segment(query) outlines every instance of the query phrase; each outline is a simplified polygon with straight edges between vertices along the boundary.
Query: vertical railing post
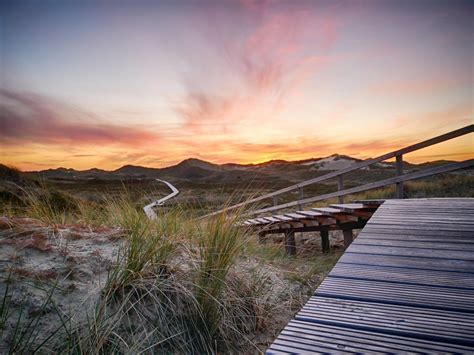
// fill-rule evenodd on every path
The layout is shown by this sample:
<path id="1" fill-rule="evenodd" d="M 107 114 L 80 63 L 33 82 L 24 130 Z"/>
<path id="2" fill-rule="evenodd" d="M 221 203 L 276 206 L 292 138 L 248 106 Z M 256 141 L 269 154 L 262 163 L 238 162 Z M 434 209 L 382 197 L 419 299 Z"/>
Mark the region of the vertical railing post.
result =
<path id="1" fill-rule="evenodd" d="M 399 176 L 403 175 L 403 156 L 401 155 L 397 155 L 396 158 L 396 172 L 397 176 Z M 395 198 L 399 199 L 403 199 L 404 195 L 403 181 L 398 183 L 396 183 L 396 194 Z"/>
<path id="2" fill-rule="evenodd" d="M 353 234 L 352 229 L 343 229 L 344 244 L 344 248 L 347 249 L 352 242 L 353 240 Z"/>
<path id="3" fill-rule="evenodd" d="M 298 190 L 298 199 L 300 200 L 304 199 L 304 192 L 303 187 L 299 187 Z M 303 208 L 303 204 L 298 204 L 298 207 L 301 211 Z"/>
<path id="4" fill-rule="evenodd" d="M 338 180 L 338 191 L 340 191 L 344 189 L 344 184 L 343 175 L 339 175 Z M 344 197 L 342 196 L 338 196 L 338 202 L 342 204 L 343 202 L 344 204 Z"/>
<path id="5" fill-rule="evenodd" d="M 324 253 L 328 253 L 330 249 L 329 233 L 328 230 L 321 230 L 320 232 L 322 247 L 322 252 Z"/>
<path id="6" fill-rule="evenodd" d="M 287 254 L 290 255 L 296 255 L 296 249 L 295 236 L 295 232 L 292 230 L 287 230 L 284 235 L 286 236 L 284 237 L 285 243 L 285 249 Z"/>

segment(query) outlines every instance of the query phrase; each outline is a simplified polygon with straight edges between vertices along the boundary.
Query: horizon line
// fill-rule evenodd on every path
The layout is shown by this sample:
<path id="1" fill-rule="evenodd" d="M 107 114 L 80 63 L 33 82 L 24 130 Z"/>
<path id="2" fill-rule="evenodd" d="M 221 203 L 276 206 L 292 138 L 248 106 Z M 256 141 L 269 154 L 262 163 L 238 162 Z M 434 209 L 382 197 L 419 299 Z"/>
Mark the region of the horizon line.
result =
<path id="1" fill-rule="evenodd" d="M 273 159 L 250 163 L 238 163 L 234 162 L 218 163 L 200 158 L 192 157 L 192 156 L 170 165 L 160 167 L 131 164 L 124 164 L 112 170 L 103 169 L 96 166 L 84 169 L 77 169 L 70 167 L 61 166 L 55 167 L 46 167 L 40 170 L 22 170 L 17 168 L 12 164 L 5 163 L 4 166 L 12 167 L 26 173 L 32 173 L 50 170 L 56 170 L 61 169 L 79 171 L 86 171 L 95 169 L 104 171 L 110 173 L 127 166 L 138 167 L 152 169 L 164 169 L 176 166 L 188 160 L 197 160 L 219 166 L 228 165 L 252 166 L 265 164 L 273 162 L 280 161 L 291 163 L 305 162 L 305 161 L 325 159 L 334 156 L 343 156 L 362 161 L 371 159 L 374 157 L 360 158 L 345 154 L 334 153 L 323 157 L 313 157 L 302 159 L 291 160 L 283 159 Z M 440 157 L 440 159 L 428 160 L 422 161 L 418 163 L 413 163 L 406 159 L 402 160 L 406 163 L 417 165 L 439 161 L 447 160 L 456 162 L 460 162 L 466 159 L 449 159 L 446 157 L 453 156 L 466 155 L 468 154 L 451 153 L 453 154 L 431 155 L 423 156 L 426 158 L 433 158 Z M 392 158 L 386 160 L 388 161 L 395 160 Z M 422 156 L 416 158 L 424 158 Z"/>

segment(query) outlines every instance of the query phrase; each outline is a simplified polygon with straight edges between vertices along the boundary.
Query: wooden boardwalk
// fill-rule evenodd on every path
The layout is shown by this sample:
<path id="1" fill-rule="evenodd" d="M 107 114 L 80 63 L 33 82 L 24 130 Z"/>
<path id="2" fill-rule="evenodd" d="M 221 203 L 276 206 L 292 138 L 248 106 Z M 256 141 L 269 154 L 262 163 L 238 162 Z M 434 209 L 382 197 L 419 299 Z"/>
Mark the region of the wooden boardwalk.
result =
<path id="1" fill-rule="evenodd" d="M 295 255 L 296 253 L 295 233 L 300 232 L 319 232 L 321 239 L 322 249 L 325 253 L 329 251 L 329 230 L 342 230 L 344 237 L 344 244 L 347 248 L 353 240 L 353 229 L 361 229 L 383 201 L 384 200 L 373 200 L 366 203 L 334 204 L 329 207 L 319 208 L 313 208 L 309 210 L 302 210 L 270 216 L 245 220 L 242 225 L 246 226 L 253 229 L 258 233 L 262 241 L 267 234 L 282 233 L 285 235 L 285 248 L 288 254 Z"/>
<path id="2" fill-rule="evenodd" d="M 474 353 L 474 199 L 469 198 L 453 199 L 433 199 L 389 200 L 379 207 L 370 220 L 308 302 L 285 328 L 269 348 L 266 353 L 387 353 L 410 352 L 437 353 Z"/>

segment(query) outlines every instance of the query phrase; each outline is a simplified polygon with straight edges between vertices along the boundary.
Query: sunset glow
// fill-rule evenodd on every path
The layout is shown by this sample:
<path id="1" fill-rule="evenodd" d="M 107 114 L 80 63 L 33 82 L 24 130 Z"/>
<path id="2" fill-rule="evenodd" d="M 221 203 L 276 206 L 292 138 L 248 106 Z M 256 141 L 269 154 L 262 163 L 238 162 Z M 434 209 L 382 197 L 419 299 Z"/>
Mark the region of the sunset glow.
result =
<path id="1" fill-rule="evenodd" d="M 246 1 L 153 2 L 149 1 L 34 1 L 4 2 L 0 5 L 1 43 L 0 162 L 28 170 L 62 167 L 115 169 L 126 164 L 162 167 L 193 157 L 217 163 L 254 163 L 274 159 L 296 160 L 339 153 L 361 158 L 375 156 L 473 123 L 473 25 L 474 7 L 472 2 L 422 1 Z M 418 162 L 442 159 L 461 160 L 474 157 L 472 139 L 470 135 L 407 156 L 407 161 Z"/>

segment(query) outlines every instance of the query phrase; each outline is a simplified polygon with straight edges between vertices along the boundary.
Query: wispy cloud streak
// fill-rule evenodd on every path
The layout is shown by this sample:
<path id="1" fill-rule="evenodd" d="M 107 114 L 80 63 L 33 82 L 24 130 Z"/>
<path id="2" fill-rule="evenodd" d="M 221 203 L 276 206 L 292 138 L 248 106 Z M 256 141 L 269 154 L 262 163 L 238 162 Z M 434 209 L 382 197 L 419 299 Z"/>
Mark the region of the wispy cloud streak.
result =
<path id="1" fill-rule="evenodd" d="M 283 109 L 286 101 L 304 81 L 311 77 L 320 67 L 328 62 L 328 51 L 335 42 L 337 35 L 337 22 L 330 17 L 319 18 L 303 7 L 291 8 L 270 9 L 265 2 L 259 3 L 244 3 L 242 18 L 247 20 L 248 27 L 237 33 L 233 32 L 227 28 L 226 21 L 231 22 L 226 16 L 210 22 L 207 27 L 201 28 L 214 52 L 218 56 L 217 60 L 225 63 L 227 70 L 220 78 L 208 78 L 214 85 L 203 86 L 202 77 L 193 76 L 198 68 L 194 68 L 184 79 L 186 94 L 181 104 L 177 105 L 176 111 L 183 119 L 183 127 L 197 133 L 205 131 L 217 133 L 237 132 L 241 123 L 252 120 L 266 120 Z M 308 51 L 308 42 L 311 46 Z"/>
<path id="2" fill-rule="evenodd" d="M 25 93 L 19 93 L 7 90 L 1 88 L 0 93 L 1 102 L 0 107 L 0 119 L 1 123 L 0 142 L 7 145 L 19 145 L 25 143 L 51 144 L 56 145 L 66 144 L 89 145 L 107 145 L 112 144 L 130 146 L 139 146 L 158 139 L 158 135 L 139 128 L 127 127 L 111 123 L 106 123 L 94 114 L 66 104 L 51 100 L 43 96 Z"/>

